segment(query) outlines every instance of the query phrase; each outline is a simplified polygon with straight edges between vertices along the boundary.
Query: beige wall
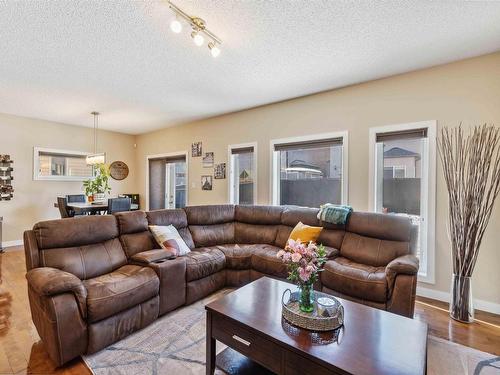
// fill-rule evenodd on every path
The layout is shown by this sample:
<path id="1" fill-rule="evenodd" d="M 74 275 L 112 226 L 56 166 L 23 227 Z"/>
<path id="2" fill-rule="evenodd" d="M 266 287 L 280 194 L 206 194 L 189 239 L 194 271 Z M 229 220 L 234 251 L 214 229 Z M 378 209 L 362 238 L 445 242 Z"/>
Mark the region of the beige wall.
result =
<path id="1" fill-rule="evenodd" d="M 146 155 L 189 150 L 192 141 L 203 141 L 203 151 L 215 151 L 215 162 L 227 162 L 227 148 L 229 144 L 252 142 L 258 142 L 258 203 L 265 204 L 270 203 L 270 148 L 269 143 L 271 139 L 342 130 L 349 130 L 349 203 L 357 210 L 368 210 L 368 131 L 369 127 L 426 120 L 438 120 L 438 126 L 448 125 L 455 126 L 461 121 L 467 124 L 477 124 L 485 122 L 500 124 L 500 52 L 485 56 L 310 96 L 170 128 L 137 137 L 137 174 L 139 191 L 144 198 Z M 500 221 L 500 201 L 495 210 L 483 243 L 474 278 L 474 293 L 477 298 L 500 304 L 500 254 L 498 250 Z M 451 268 L 449 244 L 446 234 L 447 198 L 441 169 L 438 165 L 437 194 L 436 257 L 436 284 L 423 287 L 449 292 Z M 189 184 L 196 183 L 189 190 L 189 204 L 227 203 L 228 199 L 227 180 L 214 180 L 214 191 L 201 191 L 200 176 L 210 171 L 202 168 L 200 158 L 189 158 Z"/>
<path id="2" fill-rule="evenodd" d="M 0 201 L 0 216 L 4 216 L 3 231 L 3 241 L 13 241 L 22 239 L 23 231 L 32 227 L 35 222 L 46 219 L 59 218 L 58 209 L 53 206 L 57 196 L 61 195 L 82 193 L 82 182 L 33 181 L 33 150 L 34 146 L 41 147 L 90 152 L 92 151 L 92 129 L 8 115 L 0 114 L 0 154 L 10 154 L 13 160 L 14 192 L 14 198 L 10 201 Z M 99 147 L 102 151 L 106 151 L 108 163 L 119 159 L 130 166 L 130 174 L 128 178 L 122 181 L 111 180 L 112 195 L 129 192 L 136 192 L 137 188 L 135 176 L 137 169 L 135 165 L 135 136 L 127 135 L 105 131 L 99 131 Z"/>

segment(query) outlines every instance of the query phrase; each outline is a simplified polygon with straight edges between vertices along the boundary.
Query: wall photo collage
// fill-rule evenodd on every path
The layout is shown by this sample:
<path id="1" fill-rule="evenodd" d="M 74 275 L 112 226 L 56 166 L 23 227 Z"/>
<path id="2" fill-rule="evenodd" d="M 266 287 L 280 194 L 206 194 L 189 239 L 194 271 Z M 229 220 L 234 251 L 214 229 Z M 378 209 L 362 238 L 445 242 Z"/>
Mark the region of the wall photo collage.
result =
<path id="1" fill-rule="evenodd" d="M 226 179 L 226 163 L 215 163 L 215 156 L 214 152 L 203 152 L 202 141 L 192 143 L 191 148 L 191 154 L 192 158 L 201 157 L 202 167 L 205 168 L 213 168 L 213 175 L 201 175 L 201 189 L 207 191 L 213 190 L 213 179 Z"/>

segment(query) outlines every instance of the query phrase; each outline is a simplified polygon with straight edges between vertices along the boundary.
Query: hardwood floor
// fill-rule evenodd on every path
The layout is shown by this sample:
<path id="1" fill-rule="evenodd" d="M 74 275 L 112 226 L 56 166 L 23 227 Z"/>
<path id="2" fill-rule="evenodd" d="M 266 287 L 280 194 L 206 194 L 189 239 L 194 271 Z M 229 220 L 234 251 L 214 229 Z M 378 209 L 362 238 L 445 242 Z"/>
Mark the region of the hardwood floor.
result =
<path id="1" fill-rule="evenodd" d="M 48 357 L 39 338 L 31 319 L 26 286 L 24 253 L 20 247 L 10 249 L 6 253 L 0 254 L 0 374 L 45 374 L 84 375 L 91 374 L 82 361 L 78 359 L 62 368 L 56 369 Z M 446 303 L 419 297 L 416 305 L 415 318 L 429 324 L 429 334 L 480 350 L 500 356 L 500 316 L 477 311 L 476 316 L 477 321 L 472 324 L 465 324 L 454 321 L 449 318 Z"/>

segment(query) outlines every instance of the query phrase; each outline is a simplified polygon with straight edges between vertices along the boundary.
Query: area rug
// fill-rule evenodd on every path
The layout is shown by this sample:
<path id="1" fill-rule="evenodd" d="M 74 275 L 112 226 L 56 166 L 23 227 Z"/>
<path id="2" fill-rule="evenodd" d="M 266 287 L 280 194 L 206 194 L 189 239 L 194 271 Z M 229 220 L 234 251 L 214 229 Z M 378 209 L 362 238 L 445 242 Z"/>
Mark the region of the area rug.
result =
<path id="1" fill-rule="evenodd" d="M 232 291 L 227 289 L 218 292 L 189 306 L 184 307 L 166 315 L 144 329 L 93 355 L 83 356 L 83 360 L 95 375 L 134 375 L 138 374 L 167 375 L 197 375 L 205 374 L 205 312 L 204 305 Z M 428 345 L 428 375 L 485 375 L 500 374 L 500 357 L 499 357 L 431 336 L 429 336 Z M 221 351 L 226 347 L 217 342 L 217 352 Z M 224 375 L 219 370 L 215 374 Z"/>

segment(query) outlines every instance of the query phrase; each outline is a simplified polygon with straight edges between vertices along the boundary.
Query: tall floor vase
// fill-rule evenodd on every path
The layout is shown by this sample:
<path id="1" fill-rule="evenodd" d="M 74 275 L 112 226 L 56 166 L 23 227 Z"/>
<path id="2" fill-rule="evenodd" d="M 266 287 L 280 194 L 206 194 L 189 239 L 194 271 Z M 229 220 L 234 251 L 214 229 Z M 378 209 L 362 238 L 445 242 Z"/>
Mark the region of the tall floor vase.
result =
<path id="1" fill-rule="evenodd" d="M 450 316 L 455 320 L 466 323 L 472 323 L 474 320 L 474 309 L 473 304 L 471 282 L 472 282 L 471 277 L 464 276 L 453 274 L 451 287 Z"/>

